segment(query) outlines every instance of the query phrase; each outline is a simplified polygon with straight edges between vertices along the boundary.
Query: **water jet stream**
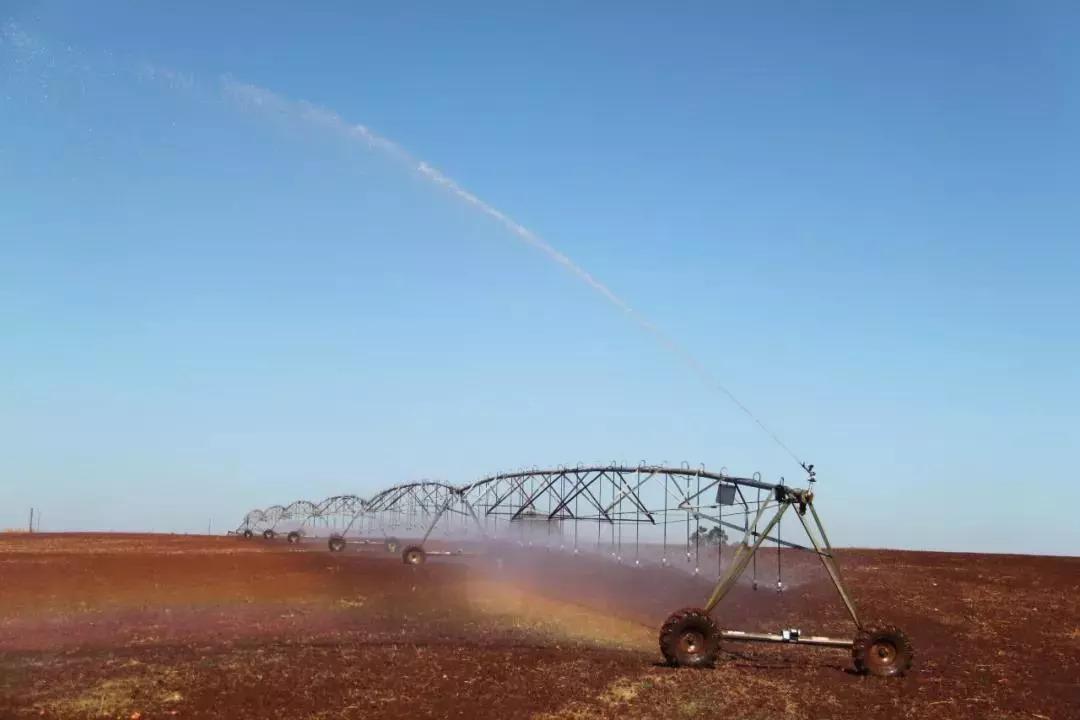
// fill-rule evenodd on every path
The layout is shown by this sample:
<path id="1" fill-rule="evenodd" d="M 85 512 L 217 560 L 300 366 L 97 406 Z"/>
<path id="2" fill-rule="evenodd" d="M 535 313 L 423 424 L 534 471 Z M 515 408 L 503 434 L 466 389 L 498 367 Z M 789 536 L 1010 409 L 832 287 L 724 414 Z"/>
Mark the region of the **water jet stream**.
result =
<path id="1" fill-rule="evenodd" d="M 264 87 L 240 81 L 229 75 L 223 75 L 218 80 L 215 94 L 226 102 L 258 114 L 275 118 L 286 118 L 354 142 L 358 142 L 389 156 L 446 193 L 495 221 L 515 237 L 569 272 L 628 317 L 666 350 L 678 358 L 707 386 L 725 396 L 801 466 L 806 467 L 796 454 L 689 351 L 589 272 L 530 229 L 460 185 L 453 179 L 428 163 L 415 157 L 395 142 L 374 132 L 362 124 L 350 123 L 333 111 L 302 100 L 292 100 Z M 0 46 L 14 51 L 17 62 L 44 62 L 48 70 L 56 70 L 56 58 L 46 43 L 26 32 L 16 23 L 8 22 L 0 28 Z M 133 73 L 140 82 L 151 82 L 177 93 L 191 93 L 201 87 L 192 75 L 149 63 L 141 63 Z M 64 54 L 70 58 L 75 52 L 69 47 Z M 87 63 L 79 62 L 81 71 L 89 68 Z"/>

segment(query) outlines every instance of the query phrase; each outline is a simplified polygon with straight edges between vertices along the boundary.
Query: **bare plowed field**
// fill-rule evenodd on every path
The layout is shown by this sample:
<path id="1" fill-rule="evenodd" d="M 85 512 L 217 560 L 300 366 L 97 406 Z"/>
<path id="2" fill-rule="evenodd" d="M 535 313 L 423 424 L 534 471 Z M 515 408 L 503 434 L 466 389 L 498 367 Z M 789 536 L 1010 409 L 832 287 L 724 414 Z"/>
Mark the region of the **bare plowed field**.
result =
<path id="1" fill-rule="evenodd" d="M 860 609 L 867 618 L 883 618 L 906 629 L 916 646 L 916 667 L 902 680 L 855 676 L 846 651 L 783 646 L 727 646 L 715 669 L 699 671 L 663 667 L 656 642 L 656 629 L 671 610 L 704 602 L 710 582 L 679 569 L 620 565 L 606 559 L 538 549 L 504 550 L 466 558 L 434 558 L 415 568 L 375 547 L 332 555 L 321 545 L 210 537 L 106 535 L 0 535 L 0 718 L 593 718 L 1080 718 L 1080 559 L 864 550 L 842 550 L 839 560 Z M 815 558 L 785 556 L 785 593 L 774 592 L 775 569 L 759 570 L 762 588 L 738 587 L 717 612 L 721 626 L 774 632 L 783 626 L 850 637 L 852 626 Z"/>

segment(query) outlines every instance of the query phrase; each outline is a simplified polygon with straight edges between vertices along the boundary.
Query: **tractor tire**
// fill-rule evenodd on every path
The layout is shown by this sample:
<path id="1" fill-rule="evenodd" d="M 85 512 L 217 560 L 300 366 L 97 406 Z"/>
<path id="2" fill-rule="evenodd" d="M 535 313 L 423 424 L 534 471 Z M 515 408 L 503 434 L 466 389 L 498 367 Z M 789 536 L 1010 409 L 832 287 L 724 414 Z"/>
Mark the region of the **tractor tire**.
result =
<path id="1" fill-rule="evenodd" d="M 426 560 L 426 555 L 423 549 L 418 546 L 409 546 L 404 551 L 402 556 L 404 564 L 416 566 L 423 564 Z"/>
<path id="2" fill-rule="evenodd" d="M 268 540 L 273 540 L 276 536 L 275 531 L 271 529 L 267 529 L 263 531 L 263 537 Z"/>
<path id="3" fill-rule="evenodd" d="M 250 529 L 245 529 L 242 533 L 242 537 L 245 539 L 251 539 L 253 536 L 253 531 Z"/>
<path id="4" fill-rule="evenodd" d="M 293 544 L 297 544 L 300 542 L 301 536 L 299 532 L 295 531 L 288 532 L 287 539 L 288 543 Z"/>
<path id="5" fill-rule="evenodd" d="M 335 536 L 330 538 L 328 542 L 328 547 L 331 552 L 341 552 L 345 550 L 346 542 L 344 538 Z"/>
<path id="6" fill-rule="evenodd" d="M 396 554 L 400 548 L 400 541 L 396 538 L 391 537 L 386 539 L 385 543 L 385 547 L 388 552 L 392 554 Z"/>
<path id="7" fill-rule="evenodd" d="M 660 650 L 669 665 L 696 668 L 709 667 L 713 665 L 719 651 L 720 631 L 710 616 L 701 609 L 693 608 L 686 608 L 671 614 L 662 626 L 659 637 Z"/>
<path id="8" fill-rule="evenodd" d="M 903 675 L 913 666 L 914 652 L 911 642 L 904 632 L 892 625 L 884 625 L 879 627 L 865 629 L 856 636 L 852 648 L 853 665 L 859 673 L 883 677 L 898 677 Z"/>

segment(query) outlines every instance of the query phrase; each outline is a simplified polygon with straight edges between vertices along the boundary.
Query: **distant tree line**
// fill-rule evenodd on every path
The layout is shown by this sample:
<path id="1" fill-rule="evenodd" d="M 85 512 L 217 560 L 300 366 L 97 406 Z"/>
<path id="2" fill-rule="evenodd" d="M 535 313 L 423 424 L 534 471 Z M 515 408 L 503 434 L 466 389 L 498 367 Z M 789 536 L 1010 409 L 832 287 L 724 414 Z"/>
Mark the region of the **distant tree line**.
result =
<path id="1" fill-rule="evenodd" d="M 698 543 L 698 542 L 709 545 L 718 545 L 726 543 L 729 539 L 727 534 L 722 527 L 718 525 L 708 529 L 699 525 L 697 529 L 690 537 L 691 542 Z"/>

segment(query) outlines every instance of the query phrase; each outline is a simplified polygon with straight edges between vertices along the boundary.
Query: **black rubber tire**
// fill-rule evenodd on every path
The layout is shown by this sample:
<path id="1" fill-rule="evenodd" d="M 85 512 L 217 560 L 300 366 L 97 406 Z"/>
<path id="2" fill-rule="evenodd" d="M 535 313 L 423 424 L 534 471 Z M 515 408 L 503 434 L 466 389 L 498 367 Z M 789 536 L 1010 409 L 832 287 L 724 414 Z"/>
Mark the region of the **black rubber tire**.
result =
<path id="1" fill-rule="evenodd" d="M 251 529 L 245 529 L 242 533 L 242 537 L 245 539 L 250 539 L 252 538 L 254 533 Z"/>
<path id="2" fill-rule="evenodd" d="M 388 552 L 392 554 L 396 554 L 399 550 L 401 546 L 400 542 L 397 538 L 391 537 L 386 539 L 385 543 L 385 547 Z"/>
<path id="3" fill-rule="evenodd" d="M 669 665 L 696 668 L 710 667 L 714 664 L 719 651 L 720 630 L 709 615 L 699 608 L 685 608 L 671 614 L 661 628 L 659 636 L 660 651 Z"/>
<path id="4" fill-rule="evenodd" d="M 268 540 L 273 540 L 276 536 L 275 531 L 271 529 L 267 529 L 263 531 L 263 537 Z"/>
<path id="5" fill-rule="evenodd" d="M 329 539 L 328 543 L 328 547 L 331 552 L 341 552 L 345 550 L 346 545 L 345 538 L 334 536 Z"/>
<path id="6" fill-rule="evenodd" d="M 424 564 L 426 560 L 426 554 L 422 548 L 418 546 L 409 546 L 404 551 L 402 555 L 403 561 L 406 564 L 415 566 Z"/>
<path id="7" fill-rule="evenodd" d="M 301 536 L 299 532 L 295 531 L 290 531 L 287 536 L 287 541 L 291 544 L 296 544 L 300 542 Z"/>
<path id="8" fill-rule="evenodd" d="M 865 629 L 856 636 L 852 648 L 853 665 L 859 673 L 883 677 L 901 677 L 911 668 L 914 658 L 914 650 L 910 640 L 903 631 L 893 625 L 883 625 L 878 627 Z"/>

